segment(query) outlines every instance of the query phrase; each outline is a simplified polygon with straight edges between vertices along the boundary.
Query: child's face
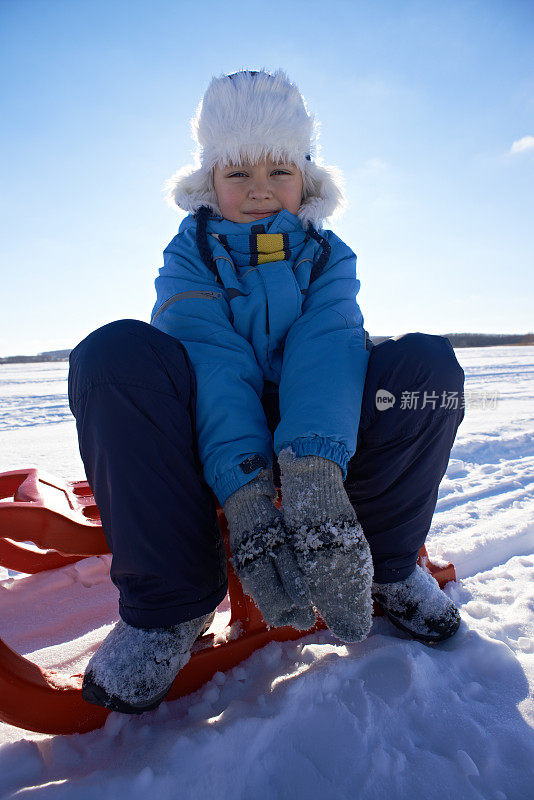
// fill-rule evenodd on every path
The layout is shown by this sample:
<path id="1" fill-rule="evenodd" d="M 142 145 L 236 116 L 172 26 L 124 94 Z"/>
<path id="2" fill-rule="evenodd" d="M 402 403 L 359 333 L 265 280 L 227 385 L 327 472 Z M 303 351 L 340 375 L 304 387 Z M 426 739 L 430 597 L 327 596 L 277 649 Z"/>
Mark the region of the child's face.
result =
<path id="1" fill-rule="evenodd" d="M 296 215 L 302 202 L 303 186 L 302 174 L 294 164 L 277 162 L 267 159 L 253 165 L 249 164 L 232 165 L 222 168 L 217 164 L 214 169 L 214 186 L 222 216 L 232 222 L 248 222 L 270 216 L 284 209 Z"/>

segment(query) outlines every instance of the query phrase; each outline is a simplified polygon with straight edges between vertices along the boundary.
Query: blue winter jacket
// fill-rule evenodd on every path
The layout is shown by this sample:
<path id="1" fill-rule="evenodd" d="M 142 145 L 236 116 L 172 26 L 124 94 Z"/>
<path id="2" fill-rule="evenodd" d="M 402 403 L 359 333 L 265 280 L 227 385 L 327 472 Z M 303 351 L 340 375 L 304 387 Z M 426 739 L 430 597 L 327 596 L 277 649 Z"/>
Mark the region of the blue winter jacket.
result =
<path id="1" fill-rule="evenodd" d="M 305 233 L 298 217 L 284 210 L 261 221 L 267 233 L 301 234 L 300 246 L 291 249 L 290 257 L 251 266 L 249 258 L 232 257 L 232 241 L 247 241 L 254 223 L 234 223 L 214 216 L 208 220 L 207 237 L 220 280 L 203 262 L 196 244 L 196 219 L 190 215 L 183 220 L 176 235 L 164 251 L 164 263 L 155 282 L 157 295 L 151 324 L 183 342 L 194 368 L 197 383 L 196 432 L 205 478 L 222 505 L 233 492 L 254 478 L 263 466 L 272 466 L 274 452 L 291 445 L 297 456 L 315 454 L 339 463 L 345 479 L 347 463 L 355 451 L 365 376 L 369 357 L 361 312 L 355 298 L 361 285 L 356 276 L 356 257 L 352 250 L 330 230 L 319 231 L 331 246 L 330 256 L 320 275 L 310 282 L 311 271 L 322 251 L 321 245 Z M 272 440 L 261 402 L 265 380 L 279 385 L 280 421 Z"/>

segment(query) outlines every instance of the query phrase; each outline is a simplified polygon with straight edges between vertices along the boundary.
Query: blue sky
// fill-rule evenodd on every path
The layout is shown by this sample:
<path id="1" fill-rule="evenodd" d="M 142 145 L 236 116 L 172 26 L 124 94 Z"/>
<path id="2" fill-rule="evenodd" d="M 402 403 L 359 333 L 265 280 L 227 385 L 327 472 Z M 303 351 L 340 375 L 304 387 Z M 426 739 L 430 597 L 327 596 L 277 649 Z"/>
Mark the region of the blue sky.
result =
<path id="1" fill-rule="evenodd" d="M 148 320 L 154 299 L 153 283 L 166 245 L 175 234 L 181 217 L 163 201 L 162 184 L 177 168 L 191 161 L 190 119 L 212 75 L 249 68 L 285 69 L 321 122 L 321 157 L 344 172 L 349 209 L 332 227 L 358 253 L 361 307 L 370 333 L 395 335 L 415 329 L 437 334 L 455 331 L 516 332 L 534 331 L 534 246 L 532 233 L 534 214 L 534 4 L 529 0 L 446 2 L 271 0 L 267 3 L 157 0 L 0 0 L 1 147 L 1 231 L 0 356 L 70 347 L 99 325 L 125 316 Z"/>

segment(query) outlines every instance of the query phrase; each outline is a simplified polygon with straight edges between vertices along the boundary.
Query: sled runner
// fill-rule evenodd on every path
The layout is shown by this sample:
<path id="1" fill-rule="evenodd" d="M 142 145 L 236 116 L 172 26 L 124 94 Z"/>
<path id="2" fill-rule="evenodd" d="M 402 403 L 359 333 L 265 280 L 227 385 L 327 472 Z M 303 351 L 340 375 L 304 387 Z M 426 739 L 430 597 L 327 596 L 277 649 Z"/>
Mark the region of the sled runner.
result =
<path id="1" fill-rule="evenodd" d="M 66 482 L 34 469 L 0 473 L 0 566 L 30 574 L 76 562 L 82 558 L 109 552 L 101 527 L 99 513 L 87 482 Z M 109 710 L 85 702 L 81 695 L 82 675 L 69 675 L 40 668 L 11 649 L 0 638 L 0 720 L 27 730 L 55 734 L 82 733 L 103 726 Z M 301 632 L 290 627 L 268 628 L 258 608 L 244 592 L 231 564 L 226 522 L 223 512 L 218 508 L 218 519 L 227 550 L 229 593 L 232 617 L 224 634 L 205 634 L 195 643 L 190 661 L 179 673 L 166 700 L 173 700 L 197 690 L 217 673 L 231 669 L 268 642 L 293 640 L 326 627 L 320 617 L 311 631 Z M 435 576 L 441 586 L 455 578 L 454 565 L 439 567 L 431 563 L 423 546 L 418 561 Z"/>

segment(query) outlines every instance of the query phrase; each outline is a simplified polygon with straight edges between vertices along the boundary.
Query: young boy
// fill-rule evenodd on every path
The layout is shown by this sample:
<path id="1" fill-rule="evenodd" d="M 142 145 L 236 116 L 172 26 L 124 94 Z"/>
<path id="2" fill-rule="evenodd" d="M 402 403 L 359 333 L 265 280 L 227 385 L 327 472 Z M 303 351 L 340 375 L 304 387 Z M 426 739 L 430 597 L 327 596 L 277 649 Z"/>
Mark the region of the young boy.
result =
<path id="1" fill-rule="evenodd" d="M 370 630 L 373 597 L 397 626 L 424 642 L 436 642 L 452 636 L 459 626 L 459 612 L 430 576 L 416 565 L 418 551 L 428 533 L 438 490 L 464 410 L 435 400 L 463 392 L 463 373 L 446 338 L 412 333 L 372 347 L 356 299 L 359 288 L 353 251 L 321 223 L 342 203 L 338 173 L 314 161 L 313 121 L 298 90 L 283 72 L 242 72 L 213 79 L 197 112 L 193 127 L 200 147 L 198 166 L 177 172 L 169 185 L 172 201 L 189 213 L 164 253 L 151 325 L 132 320 L 113 323 L 92 333 L 72 352 L 69 394 L 78 429 L 81 453 L 113 557 L 111 577 L 120 590 L 120 619 L 88 664 L 83 687 L 84 699 L 130 714 L 154 708 L 164 697 L 226 592 L 226 560 L 217 524 L 213 493 L 225 511 L 236 572 L 268 623 L 306 630 L 314 624 L 316 608 L 332 632 L 344 642 L 361 641 Z M 399 401 L 403 391 L 435 399 L 407 410 Z M 398 399 L 383 412 L 374 399 L 380 388 Z M 273 505 L 281 471 L 282 510 Z"/>

